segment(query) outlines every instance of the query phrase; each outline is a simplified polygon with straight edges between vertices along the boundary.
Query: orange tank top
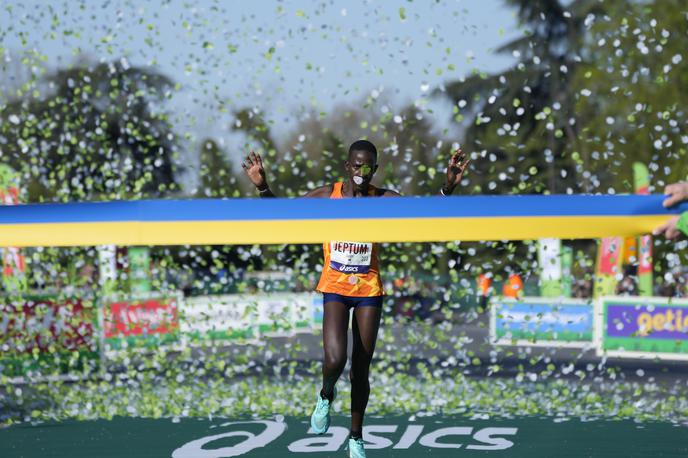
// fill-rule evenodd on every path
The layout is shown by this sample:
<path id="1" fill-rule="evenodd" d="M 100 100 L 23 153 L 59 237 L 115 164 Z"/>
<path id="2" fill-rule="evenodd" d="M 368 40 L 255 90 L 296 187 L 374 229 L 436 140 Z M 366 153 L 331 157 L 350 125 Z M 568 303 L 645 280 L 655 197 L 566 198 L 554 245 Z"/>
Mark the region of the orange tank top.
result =
<path id="1" fill-rule="evenodd" d="M 316 290 L 325 293 L 333 293 L 345 296 L 356 297 L 373 297 L 383 295 L 382 285 L 379 270 L 378 244 L 361 242 L 345 241 L 331 241 L 323 244 L 324 261 L 322 273 Z M 339 182 L 334 184 L 330 198 L 343 198 L 342 191 L 343 183 Z M 370 185 L 368 195 L 375 195 L 376 189 Z"/>

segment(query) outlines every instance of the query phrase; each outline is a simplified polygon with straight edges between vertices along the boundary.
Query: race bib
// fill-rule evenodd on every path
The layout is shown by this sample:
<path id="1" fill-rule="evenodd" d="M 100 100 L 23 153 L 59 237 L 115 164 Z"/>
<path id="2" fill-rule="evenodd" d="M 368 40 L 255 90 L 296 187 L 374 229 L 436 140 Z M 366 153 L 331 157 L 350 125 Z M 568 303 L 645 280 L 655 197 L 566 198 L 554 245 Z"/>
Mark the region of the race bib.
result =
<path id="1" fill-rule="evenodd" d="M 343 273 L 367 273 L 370 268 L 372 257 L 373 243 L 366 243 L 339 241 L 332 241 L 330 244 L 330 267 L 333 269 Z"/>

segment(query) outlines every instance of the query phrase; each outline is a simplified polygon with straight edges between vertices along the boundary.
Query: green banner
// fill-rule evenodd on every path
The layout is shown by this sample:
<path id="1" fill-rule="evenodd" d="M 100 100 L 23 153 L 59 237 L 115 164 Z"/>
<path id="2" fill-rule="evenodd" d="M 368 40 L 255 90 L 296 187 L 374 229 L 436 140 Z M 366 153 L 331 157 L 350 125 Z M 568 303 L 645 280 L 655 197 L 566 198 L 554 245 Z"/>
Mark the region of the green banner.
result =
<path id="1" fill-rule="evenodd" d="M 598 320 L 596 324 L 600 337 L 597 347 L 599 353 L 617 357 L 644 358 L 675 360 L 688 360 L 688 300 L 658 297 L 624 297 L 604 297 L 598 302 L 595 314 Z"/>
<path id="2" fill-rule="evenodd" d="M 322 296 L 317 293 L 297 293 L 286 292 L 245 295 L 236 294 L 232 295 L 199 296 L 185 299 L 180 314 L 180 329 L 185 342 L 196 343 L 218 341 L 237 341 L 258 339 L 263 336 L 270 337 L 290 336 L 300 332 L 311 332 L 322 325 Z"/>
<path id="3" fill-rule="evenodd" d="M 539 279 L 540 291 L 540 296 L 545 297 L 560 297 L 562 294 L 562 286 L 561 282 L 562 276 L 561 253 L 561 240 L 556 238 L 538 239 L 538 260 L 540 280 Z"/>
<path id="4" fill-rule="evenodd" d="M 135 294 L 142 293 L 147 293 L 151 291 L 150 251 L 148 247 L 128 247 L 129 275 L 130 286 L 131 292 Z"/>
<path id="5" fill-rule="evenodd" d="M 257 310 L 255 301 L 251 300 L 251 296 L 235 295 L 219 295 L 215 296 L 202 296 L 186 298 L 180 311 L 180 330 L 183 337 L 188 343 L 210 343 L 214 342 L 252 340 L 258 338 L 258 331 L 256 323 L 257 317 Z"/>
<path id="6" fill-rule="evenodd" d="M 568 298 L 572 297 L 573 283 L 573 276 L 572 272 L 573 262 L 573 248 L 569 246 L 562 246 L 561 255 L 561 267 L 562 271 L 561 286 L 561 296 Z"/>

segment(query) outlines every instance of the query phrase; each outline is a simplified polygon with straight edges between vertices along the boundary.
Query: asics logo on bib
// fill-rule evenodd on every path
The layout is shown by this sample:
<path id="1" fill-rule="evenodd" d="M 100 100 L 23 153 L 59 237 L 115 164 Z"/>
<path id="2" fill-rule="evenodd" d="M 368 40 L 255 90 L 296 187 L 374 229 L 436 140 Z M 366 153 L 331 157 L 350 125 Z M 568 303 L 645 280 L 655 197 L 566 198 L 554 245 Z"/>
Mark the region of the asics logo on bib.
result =
<path id="1" fill-rule="evenodd" d="M 342 272 L 357 272 L 361 269 L 360 268 L 359 266 L 352 266 L 342 265 L 340 266 L 339 266 L 338 270 Z"/>

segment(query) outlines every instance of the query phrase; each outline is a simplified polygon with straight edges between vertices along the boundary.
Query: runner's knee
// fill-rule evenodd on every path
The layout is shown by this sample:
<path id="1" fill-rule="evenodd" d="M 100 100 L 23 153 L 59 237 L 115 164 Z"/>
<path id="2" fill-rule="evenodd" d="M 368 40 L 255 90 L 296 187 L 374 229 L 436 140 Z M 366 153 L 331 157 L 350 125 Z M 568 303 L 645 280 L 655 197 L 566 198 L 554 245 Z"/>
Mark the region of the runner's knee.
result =
<path id="1" fill-rule="evenodd" d="M 349 372 L 349 378 L 352 385 L 367 385 L 369 377 L 369 365 L 359 364 L 352 364 L 351 370 Z"/>
<path id="2" fill-rule="evenodd" d="M 325 354 L 324 363 L 327 369 L 327 370 L 340 372 L 343 370 L 346 363 L 346 354 L 339 352 L 326 352 Z"/>

